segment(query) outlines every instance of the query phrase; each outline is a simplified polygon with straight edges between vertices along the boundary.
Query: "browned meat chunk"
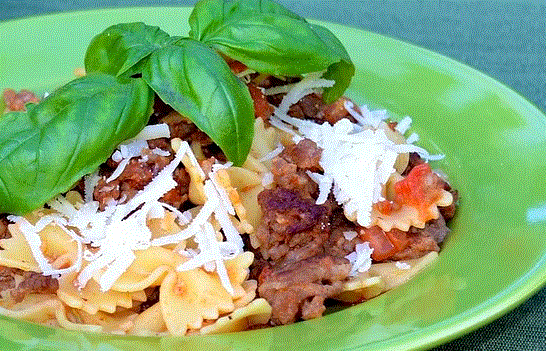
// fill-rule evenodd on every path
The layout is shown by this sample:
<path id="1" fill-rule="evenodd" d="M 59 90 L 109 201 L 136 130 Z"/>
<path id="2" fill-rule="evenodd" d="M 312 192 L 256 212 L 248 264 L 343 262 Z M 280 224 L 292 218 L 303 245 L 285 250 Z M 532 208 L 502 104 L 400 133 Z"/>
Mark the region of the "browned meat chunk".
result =
<path id="1" fill-rule="evenodd" d="M 25 111 L 25 105 L 29 103 L 33 103 L 37 104 L 39 101 L 35 94 L 27 90 L 22 90 L 18 93 L 11 89 L 5 89 L 3 93 L 3 99 L 7 107 L 8 111 Z"/>
<path id="2" fill-rule="evenodd" d="M 105 169 L 105 175 L 99 182 L 94 191 L 94 199 L 99 202 L 101 210 L 112 200 L 121 201 L 126 201 L 135 196 L 138 191 L 143 189 L 163 168 L 171 162 L 174 156 L 172 151 L 169 146 L 170 156 L 161 156 L 149 151 L 145 151 L 146 161 L 136 158 L 132 158 L 118 178 L 110 182 L 106 183 L 105 179 L 112 173 L 117 164 L 111 159 L 108 160 L 109 169 Z M 187 172 L 183 168 L 179 168 L 172 174 L 178 186 L 171 190 L 161 199 L 166 202 L 176 207 L 180 207 L 188 198 L 188 190 L 190 178 Z M 157 140 L 153 146 L 164 146 Z"/>
<path id="3" fill-rule="evenodd" d="M 403 250 L 395 254 L 390 258 L 393 260 L 404 260 L 418 258 L 432 251 L 438 252 L 440 248 L 438 244 L 442 242 L 449 233 L 450 231 L 446 224 L 444 219 L 440 216 L 438 219 L 428 222 L 423 229 L 411 227 L 409 232 L 407 233 L 407 237 L 409 240 L 409 245 Z"/>
<path id="4" fill-rule="evenodd" d="M 297 164 L 291 163 L 280 157 L 275 157 L 272 162 L 272 174 L 273 174 L 275 183 L 280 187 L 297 192 L 304 198 L 310 198 L 317 192 L 318 188 L 317 184 L 311 180 L 306 173 L 298 169 Z"/>
<path id="5" fill-rule="evenodd" d="M 21 270 L 3 266 L 0 266 L 0 291 L 9 290 L 15 288 L 16 284 L 15 279 L 15 274 L 22 274 Z"/>
<path id="6" fill-rule="evenodd" d="M 248 84 L 248 88 L 254 105 L 254 113 L 256 118 L 261 118 L 267 121 L 272 114 L 273 114 L 274 110 L 273 106 L 268 102 L 264 94 L 259 88 L 252 84 Z"/>
<path id="7" fill-rule="evenodd" d="M 409 160 L 408 164 L 406 168 L 402 174 L 403 176 L 407 176 L 411 170 L 415 167 L 424 163 L 426 162 L 416 153 L 412 151 L 409 155 Z"/>
<path id="8" fill-rule="evenodd" d="M 6 217 L 5 215 L 0 215 L 0 239 L 6 239 L 11 237 L 11 235 L 8 229 L 9 222 Z"/>
<path id="9" fill-rule="evenodd" d="M 454 217 L 459 197 L 458 191 L 451 188 L 450 184 L 446 182 L 444 182 L 444 190 L 448 191 L 452 194 L 453 198 L 453 202 L 449 205 L 444 207 L 439 207 L 439 210 L 443 218 L 447 221 L 451 220 Z"/>
<path id="10" fill-rule="evenodd" d="M 356 122 L 345 107 L 345 102 L 350 101 L 350 100 L 344 97 L 341 98 L 331 104 L 325 104 L 322 99 L 321 95 L 313 93 L 305 96 L 301 100 L 294 104 L 289 108 L 288 114 L 293 117 L 301 119 L 311 120 L 320 124 L 327 122 L 333 125 L 340 120 L 344 118 L 349 118 L 352 122 Z M 278 94 L 269 96 L 268 97 L 269 102 L 273 105 L 278 106 L 285 94 Z M 358 111 L 358 107 L 354 108 Z"/>
<path id="11" fill-rule="evenodd" d="M 259 194 L 258 201 L 264 213 L 264 217 L 256 235 L 261 244 L 261 251 L 264 258 L 270 258 L 276 261 L 283 259 L 288 261 L 301 260 L 322 253 L 323 249 L 322 245 L 327 238 L 328 232 L 324 229 L 328 214 L 327 207 L 315 204 L 312 199 L 303 199 L 298 193 L 282 188 L 277 188 L 273 190 L 266 190 Z"/>
<path id="12" fill-rule="evenodd" d="M 48 294 L 56 293 L 58 286 L 58 280 L 50 276 L 45 276 L 40 273 L 25 271 L 19 269 L 2 266 L 0 266 L 0 291 L 8 291 L 13 299 L 17 302 L 22 301 L 26 295 L 31 293 Z M 16 283 L 20 278 L 21 280 L 19 284 Z M 16 277 L 20 277 L 17 280 Z"/>
<path id="13" fill-rule="evenodd" d="M 357 230 L 357 226 L 352 222 L 346 219 L 342 207 L 336 206 L 332 212 L 332 214 L 329 218 L 330 229 L 331 231 L 327 241 L 324 246 L 326 254 L 337 257 L 344 257 L 355 251 L 355 245 L 363 243 L 363 242 L 358 235 Z M 347 232 L 352 232 L 356 235 L 353 239 L 350 235 L 346 237 Z"/>
<path id="14" fill-rule="evenodd" d="M 45 276 L 40 273 L 32 272 L 23 272 L 23 281 L 14 289 L 10 291 L 11 295 L 15 301 L 19 302 L 23 300 L 26 295 L 31 293 L 48 294 L 54 294 L 59 289 L 58 280 L 50 276 Z"/>
<path id="15" fill-rule="evenodd" d="M 356 122 L 350 114 L 345 107 L 345 103 L 351 100 L 344 97 L 342 97 L 331 104 L 324 106 L 317 116 L 318 120 L 326 121 L 332 125 L 344 118 L 349 118 L 352 122 Z M 355 109 L 359 110 L 358 109 L 355 105 Z"/>
<path id="16" fill-rule="evenodd" d="M 302 261 L 298 261 L 279 269 L 272 268 L 268 266 L 263 269 L 260 275 L 258 293 L 272 304 L 272 323 L 277 324 L 286 324 L 295 322 L 299 318 L 308 319 L 321 316 L 325 309 L 324 300 L 342 292 L 342 281 L 346 279 L 350 270 L 350 264 L 346 259 L 327 256 L 309 258 Z"/>
<path id="17" fill-rule="evenodd" d="M 290 145 L 285 148 L 279 156 L 283 158 L 288 162 L 295 164 L 299 169 L 306 170 L 317 171 L 321 169 L 319 162 L 322 154 L 322 150 L 317 146 L 315 142 L 309 139 L 304 139 L 299 142 L 295 144 Z"/>
<path id="18" fill-rule="evenodd" d="M 298 144 L 287 146 L 279 156 L 273 159 L 272 163 L 272 173 L 276 184 L 280 187 L 298 192 L 303 198 L 311 198 L 317 192 L 318 188 L 316 183 L 310 179 L 306 172 L 307 170 L 316 171 L 320 170 L 319 160 L 320 161 L 322 150 L 317 147 L 316 143 L 308 139 L 303 139 Z"/>
<path id="19" fill-rule="evenodd" d="M 268 300 L 273 308 L 273 323 L 280 324 L 291 323 L 300 318 L 307 319 L 321 316 L 325 309 L 324 300 L 340 292 L 343 279 L 347 278 L 351 264 L 343 257 L 352 251 L 360 239 L 348 240 L 344 235 L 344 231 L 355 230 L 356 226 L 345 218 L 340 207 L 330 199 L 323 205 L 317 205 L 315 201 L 317 186 L 306 174 L 305 170 L 320 171 L 319 163 L 321 151 L 314 142 L 304 139 L 297 144 L 286 147 L 280 155 L 273 160 L 272 172 L 277 186 L 272 189 L 262 191 L 257 197 L 263 213 L 262 223 L 257 230 L 256 236 L 261 245 L 251 275 L 258 278 L 260 296 Z"/>

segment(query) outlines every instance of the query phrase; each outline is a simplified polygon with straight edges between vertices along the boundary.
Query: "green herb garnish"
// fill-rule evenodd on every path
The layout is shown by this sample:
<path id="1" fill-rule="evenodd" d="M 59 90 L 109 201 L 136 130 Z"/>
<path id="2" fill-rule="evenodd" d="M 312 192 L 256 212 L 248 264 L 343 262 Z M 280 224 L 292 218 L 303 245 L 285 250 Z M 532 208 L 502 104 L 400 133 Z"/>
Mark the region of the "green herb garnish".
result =
<path id="1" fill-rule="evenodd" d="M 40 207 L 51 198 L 70 189 L 81 177 L 94 171 L 106 160 L 120 143 L 134 136 L 147 124 L 153 104 L 154 92 L 166 103 L 193 122 L 215 142 L 235 165 L 244 164 L 252 143 L 254 114 L 253 103 L 246 85 L 233 74 L 220 54 L 230 57 L 261 73 L 294 77 L 313 72 L 326 71 L 324 78 L 335 80 L 335 86 L 325 89 L 323 100 L 328 103 L 335 101 L 347 88 L 354 73 L 354 66 L 339 40 L 326 28 L 311 24 L 301 17 L 270 0 L 201 0 L 195 7 L 189 19 L 191 30 L 188 37 L 171 36 L 159 28 L 139 22 L 110 26 L 92 40 L 86 52 L 85 67 L 88 75 L 68 83 L 25 112 L 13 112 L 1 117 L 0 126 L 0 212 L 23 214 Z"/>
<path id="2" fill-rule="evenodd" d="M 36 105 L 29 104 L 27 112 L 12 112 L 0 117 L 0 213 L 24 214 L 42 206 L 45 202 L 60 193 L 67 191 L 83 176 L 92 172 L 108 159 L 118 144 L 136 135 L 147 123 L 152 110 L 154 93 L 142 79 L 121 79 L 101 73 L 95 73 L 75 80 L 62 87 Z"/>

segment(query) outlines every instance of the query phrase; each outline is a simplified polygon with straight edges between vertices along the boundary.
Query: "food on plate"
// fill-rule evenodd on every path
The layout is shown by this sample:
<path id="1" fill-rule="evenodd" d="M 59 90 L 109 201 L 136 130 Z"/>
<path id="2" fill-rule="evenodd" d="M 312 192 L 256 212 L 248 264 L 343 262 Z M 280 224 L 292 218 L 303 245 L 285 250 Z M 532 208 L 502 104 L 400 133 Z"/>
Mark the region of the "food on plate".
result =
<path id="1" fill-rule="evenodd" d="M 408 132 L 412 118 L 391 121 L 385 110 L 370 110 L 343 96 L 355 69 L 343 46 L 327 28 L 312 24 L 274 2 L 201 0 L 190 15 L 190 37 L 171 36 L 160 29 L 137 22 L 113 25 L 92 39 L 85 56 L 85 74 L 40 99 L 30 92 L 4 91 L 5 114 L 0 116 L 0 128 L 5 131 L 0 140 L 0 213 L 0 312 L 7 316 L 67 329 L 141 335 L 185 335 L 230 332 L 286 324 L 322 316 L 330 305 L 350 305 L 370 299 L 405 282 L 436 258 L 449 229 L 446 223 L 454 217 L 458 193 L 427 162 L 442 158 L 414 144 L 419 136 Z"/>

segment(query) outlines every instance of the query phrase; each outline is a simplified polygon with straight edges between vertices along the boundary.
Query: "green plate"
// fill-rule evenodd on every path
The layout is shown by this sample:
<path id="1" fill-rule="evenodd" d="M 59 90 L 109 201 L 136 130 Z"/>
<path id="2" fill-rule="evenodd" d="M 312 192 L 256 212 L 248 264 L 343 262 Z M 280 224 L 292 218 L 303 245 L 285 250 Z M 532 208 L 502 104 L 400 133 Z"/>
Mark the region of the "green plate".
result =
<path id="1" fill-rule="evenodd" d="M 460 209 L 452 227 L 453 231 L 435 264 L 404 285 L 368 302 L 310 321 L 261 330 L 214 336 L 180 338 L 170 337 L 143 338 L 81 333 L 48 328 L 0 317 L 0 347 L 3 351 L 24 349 L 41 350 L 208 350 L 400 350 L 430 348 L 462 335 L 487 323 L 513 308 L 539 289 L 546 280 L 546 241 L 542 238 L 546 231 L 546 117 L 525 99 L 494 80 L 464 65 L 437 54 L 399 41 L 345 26 L 326 24 L 344 43 L 356 65 L 356 74 L 348 94 L 357 101 L 388 109 L 398 116 L 409 115 L 413 117 L 415 130 L 421 137 L 420 144 L 431 151 L 444 153 L 446 158 L 434 166 L 443 168 L 461 194 Z M 73 68 L 82 66 L 86 46 L 93 35 L 116 22 L 140 21 L 159 26 L 171 34 L 187 34 L 190 8 L 131 8 L 67 13 L 0 23 L 0 37 L 4 39 L 0 48 L 0 87 L 25 88 L 45 91 L 71 80 Z"/>

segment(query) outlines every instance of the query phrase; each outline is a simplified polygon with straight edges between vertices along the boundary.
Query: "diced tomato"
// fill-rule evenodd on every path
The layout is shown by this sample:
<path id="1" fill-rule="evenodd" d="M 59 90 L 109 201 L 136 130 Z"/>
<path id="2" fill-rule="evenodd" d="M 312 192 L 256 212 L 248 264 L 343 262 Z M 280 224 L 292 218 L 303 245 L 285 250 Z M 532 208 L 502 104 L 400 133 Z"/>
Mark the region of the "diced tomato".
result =
<path id="1" fill-rule="evenodd" d="M 433 172 L 428 164 L 424 163 L 416 166 L 411 170 L 405 179 L 398 181 L 395 185 L 395 202 L 401 205 L 405 204 L 415 208 L 419 211 L 420 219 L 426 221 L 434 218 L 429 209 L 441 196 L 443 187 L 441 179 Z"/>
<path id="2" fill-rule="evenodd" d="M 268 102 L 265 96 L 261 90 L 257 87 L 252 84 L 248 84 L 249 91 L 252 99 L 254 103 L 255 117 L 260 118 L 266 120 L 273 114 L 274 110 L 273 106 Z"/>
<path id="3" fill-rule="evenodd" d="M 11 89 L 5 89 L 3 93 L 3 99 L 5 103 L 8 110 L 11 111 L 25 111 L 25 105 L 28 103 L 33 103 L 37 104 L 39 101 L 35 94 L 27 90 L 22 90 L 18 93 Z"/>
<path id="4" fill-rule="evenodd" d="M 229 61 L 228 64 L 232 72 L 235 74 L 241 73 L 247 69 L 247 66 L 240 62 L 235 60 L 231 60 L 233 61 Z"/>
<path id="5" fill-rule="evenodd" d="M 390 241 L 383 230 L 376 226 L 368 228 L 361 228 L 360 230 L 359 237 L 364 241 L 369 243 L 370 247 L 374 249 L 374 250 L 371 256 L 373 260 L 378 261 L 382 261 L 389 258 L 397 252 L 396 248 Z"/>
<path id="6" fill-rule="evenodd" d="M 385 233 L 390 242 L 392 243 L 396 250 L 396 252 L 402 251 L 403 250 L 409 245 L 410 241 L 407 237 L 407 233 L 403 231 L 397 229 L 393 229 L 390 231 Z"/>

